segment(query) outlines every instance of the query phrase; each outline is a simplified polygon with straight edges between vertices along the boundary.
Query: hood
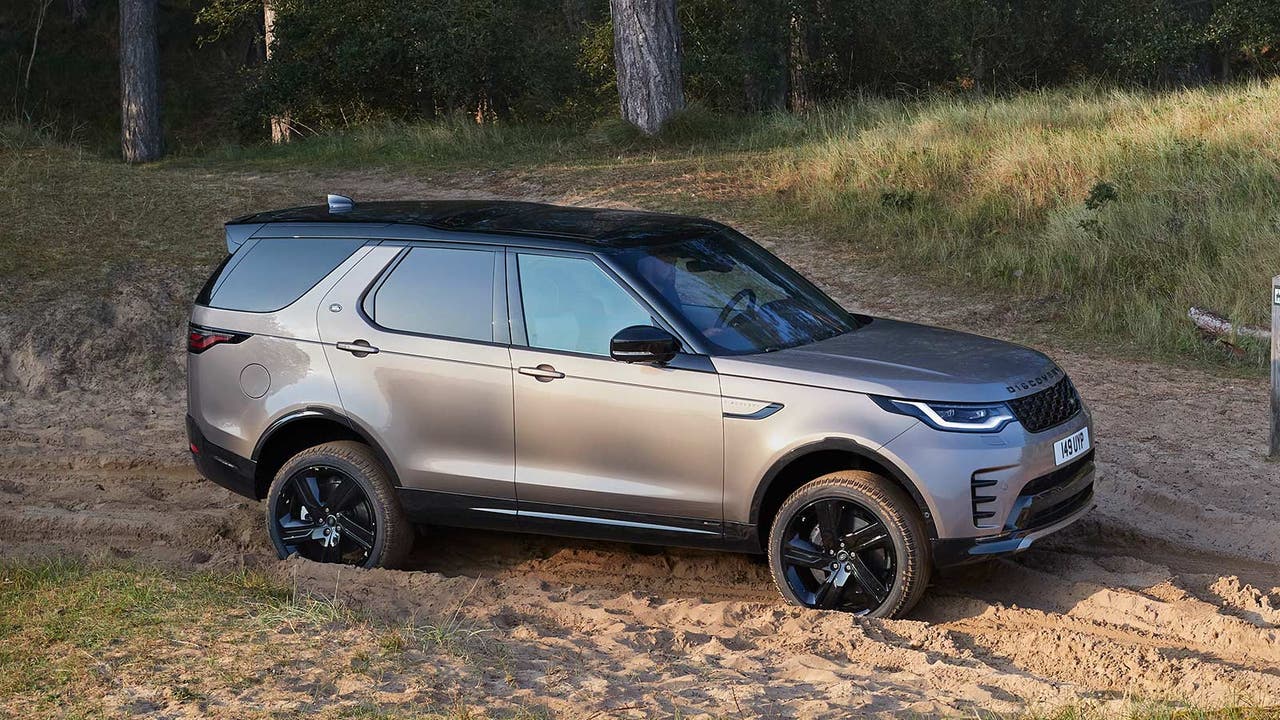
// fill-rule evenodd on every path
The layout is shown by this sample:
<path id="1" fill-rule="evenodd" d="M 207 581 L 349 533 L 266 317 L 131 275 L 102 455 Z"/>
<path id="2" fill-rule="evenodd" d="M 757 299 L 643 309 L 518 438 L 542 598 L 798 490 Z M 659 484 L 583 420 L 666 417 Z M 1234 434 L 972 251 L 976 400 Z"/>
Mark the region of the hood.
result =
<path id="1" fill-rule="evenodd" d="M 993 402 L 1026 396 L 1051 385 L 1065 374 L 1054 362 L 1040 352 L 1019 345 L 966 333 L 904 322 L 876 318 L 855 331 L 812 344 L 769 353 L 713 358 L 717 370 L 724 374 L 906 399 L 963 402 Z"/>

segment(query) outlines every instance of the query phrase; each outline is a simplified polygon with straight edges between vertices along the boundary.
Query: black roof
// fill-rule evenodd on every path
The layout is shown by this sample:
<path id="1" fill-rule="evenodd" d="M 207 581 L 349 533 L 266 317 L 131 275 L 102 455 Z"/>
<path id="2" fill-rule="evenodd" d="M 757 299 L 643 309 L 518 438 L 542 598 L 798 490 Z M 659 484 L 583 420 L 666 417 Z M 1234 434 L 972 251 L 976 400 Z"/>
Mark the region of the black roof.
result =
<path id="1" fill-rule="evenodd" d="M 258 213 L 234 219 L 227 225 L 267 223 L 352 223 L 417 225 L 447 231 L 552 237 L 602 246 L 625 247 L 667 243 L 689 237 L 723 230 L 723 226 L 710 220 L 677 215 L 639 211 L 553 205 L 540 203 L 490 200 L 448 200 L 444 201 L 359 202 L 346 212 L 331 212 L 327 205 L 305 206 Z"/>

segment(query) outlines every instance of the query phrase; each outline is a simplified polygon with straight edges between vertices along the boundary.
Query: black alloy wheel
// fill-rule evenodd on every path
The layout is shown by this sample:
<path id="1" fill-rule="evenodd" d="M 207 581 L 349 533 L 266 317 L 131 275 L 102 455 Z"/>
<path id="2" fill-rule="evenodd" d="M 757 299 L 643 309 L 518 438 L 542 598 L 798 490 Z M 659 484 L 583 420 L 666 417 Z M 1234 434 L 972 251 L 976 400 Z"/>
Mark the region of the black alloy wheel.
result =
<path id="1" fill-rule="evenodd" d="M 868 509 L 853 501 L 836 498 L 825 498 L 810 503 L 792 518 L 785 531 L 781 557 L 787 583 L 798 598 L 808 607 L 866 614 L 881 606 L 886 600 L 893 585 L 897 558 L 887 527 Z"/>
<path id="2" fill-rule="evenodd" d="M 359 483 L 340 468 L 322 465 L 310 465 L 294 472 L 285 480 L 275 507 L 276 535 L 289 554 L 296 553 L 312 561 L 355 565 L 365 565 L 376 545 L 378 528 L 374 507 Z"/>
<path id="3" fill-rule="evenodd" d="M 413 547 L 416 532 L 400 504 L 392 476 L 373 449 L 360 442 L 343 440 L 324 443 L 301 450 L 280 467 L 266 493 L 265 521 L 272 543 L 281 559 L 296 555 L 313 561 L 353 565 L 365 568 L 402 568 Z"/>
<path id="4" fill-rule="evenodd" d="M 929 542 L 922 515 L 907 493 L 883 476 L 861 470 L 845 470 L 824 475 L 801 486 L 783 501 L 772 521 L 768 538 L 768 557 L 771 574 L 781 595 L 791 603 L 816 609 L 841 611 L 874 618 L 900 617 L 917 604 L 928 585 L 932 567 Z"/>

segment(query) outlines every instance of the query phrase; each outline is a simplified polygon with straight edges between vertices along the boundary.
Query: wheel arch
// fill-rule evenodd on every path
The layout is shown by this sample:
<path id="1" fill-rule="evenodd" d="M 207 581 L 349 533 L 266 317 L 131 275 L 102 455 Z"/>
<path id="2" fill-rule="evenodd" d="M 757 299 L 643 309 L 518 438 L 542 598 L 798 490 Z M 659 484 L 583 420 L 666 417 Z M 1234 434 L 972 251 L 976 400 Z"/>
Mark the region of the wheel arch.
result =
<path id="1" fill-rule="evenodd" d="M 386 470 L 396 488 L 402 486 L 393 463 L 369 430 L 345 414 L 328 407 L 308 407 L 287 413 L 274 420 L 262 434 L 255 446 L 252 457 L 255 465 L 255 491 L 259 499 L 266 497 L 267 490 L 277 471 L 295 454 L 306 448 L 338 440 L 350 440 L 360 442 L 368 446 Z"/>
<path id="2" fill-rule="evenodd" d="M 767 542 L 769 529 L 778 510 L 789 495 L 804 484 L 827 473 L 843 470 L 864 470 L 882 475 L 908 494 L 920 513 L 930 539 L 937 538 L 937 529 L 927 501 L 916 485 L 904 471 L 882 454 L 851 439 L 836 437 L 830 437 L 802 445 L 787 452 L 772 465 L 758 484 L 751 503 L 749 519 L 751 527 L 755 528 L 762 545 Z"/>

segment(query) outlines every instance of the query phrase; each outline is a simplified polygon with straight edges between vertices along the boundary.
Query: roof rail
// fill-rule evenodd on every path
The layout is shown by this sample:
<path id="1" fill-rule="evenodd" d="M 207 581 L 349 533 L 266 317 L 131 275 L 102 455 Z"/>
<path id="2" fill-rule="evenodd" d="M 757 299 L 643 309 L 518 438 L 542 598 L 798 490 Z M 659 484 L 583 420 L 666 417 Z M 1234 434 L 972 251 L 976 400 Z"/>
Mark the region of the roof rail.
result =
<path id="1" fill-rule="evenodd" d="M 327 195 L 327 202 L 329 213 L 343 213 L 348 212 L 354 208 L 354 202 L 350 197 L 331 193 Z"/>

